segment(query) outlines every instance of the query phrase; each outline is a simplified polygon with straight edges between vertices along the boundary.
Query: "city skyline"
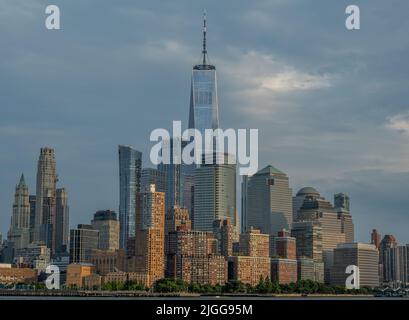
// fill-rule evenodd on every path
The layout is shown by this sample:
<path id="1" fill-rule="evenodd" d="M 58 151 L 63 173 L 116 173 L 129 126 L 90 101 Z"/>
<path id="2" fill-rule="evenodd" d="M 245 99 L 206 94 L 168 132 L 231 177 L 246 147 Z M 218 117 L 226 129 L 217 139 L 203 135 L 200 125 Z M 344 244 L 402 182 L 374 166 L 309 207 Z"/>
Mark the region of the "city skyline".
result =
<path id="1" fill-rule="evenodd" d="M 293 193 L 305 186 L 315 187 L 325 198 L 331 199 L 334 193 L 344 192 L 351 197 L 351 211 L 356 227 L 358 241 L 369 242 L 370 232 L 374 227 L 384 234 L 394 234 L 401 244 L 409 242 L 406 227 L 409 222 L 405 187 L 409 179 L 409 167 L 405 118 L 407 95 L 404 91 L 408 79 L 401 76 L 408 66 L 406 61 L 382 63 L 377 60 L 383 57 L 368 53 L 374 45 L 372 35 L 382 31 L 372 23 L 381 16 L 375 11 L 368 12 L 367 23 L 373 28 L 352 36 L 343 29 L 341 11 L 324 5 L 322 10 L 331 17 L 340 15 L 339 27 L 329 22 L 312 26 L 314 32 L 327 25 L 338 40 L 352 39 L 354 48 L 334 53 L 339 47 L 321 35 L 314 39 L 301 32 L 312 43 L 330 51 L 324 62 L 313 65 L 322 55 L 311 49 L 304 59 L 288 47 L 296 46 L 297 35 L 291 34 L 280 37 L 272 25 L 278 21 L 274 9 L 286 12 L 287 23 L 295 23 L 296 17 L 311 23 L 311 13 L 302 16 L 291 9 L 292 5 L 259 3 L 242 9 L 253 9 L 248 16 L 241 12 L 228 13 L 226 24 L 213 3 L 208 5 L 210 62 L 218 65 L 220 109 L 222 127 L 260 127 L 261 146 L 259 169 L 270 163 L 288 174 Z M 11 218 L 14 187 L 23 171 L 31 194 L 35 194 L 35 161 L 40 147 L 47 145 L 56 149 L 57 172 L 69 194 L 71 226 L 88 221 L 97 210 L 110 208 L 117 211 L 119 206 L 116 149 L 118 144 L 131 144 L 143 153 L 143 167 L 147 167 L 149 133 L 153 128 L 170 125 L 171 120 L 180 118 L 186 126 L 189 101 L 189 69 L 200 60 L 201 26 L 198 22 L 202 9 L 197 5 L 190 4 L 182 15 L 188 30 L 182 32 L 170 27 L 178 9 L 156 8 L 142 3 L 140 8 L 133 6 L 132 17 L 121 11 L 109 11 L 109 17 L 126 17 L 124 24 L 133 25 L 135 15 L 151 27 L 149 38 L 141 39 L 140 32 L 134 38 L 123 37 L 115 43 L 122 45 L 109 55 L 103 54 L 83 72 L 65 70 L 60 63 L 70 39 L 79 29 L 73 29 L 74 18 L 67 16 L 62 34 L 53 37 L 34 28 L 30 33 L 42 46 L 46 41 L 57 45 L 48 54 L 33 44 L 31 58 L 25 61 L 18 55 L 12 58 L 12 53 L 20 47 L 12 46 L 0 55 L 6 76 L 0 80 L 6 89 L 23 78 L 19 86 L 27 94 L 20 97 L 12 89 L 0 98 L 6 112 L 0 121 L 0 141 L 9 152 L 0 156 L 0 166 L 6 167 L 0 187 L 0 231 L 5 239 Z M 34 91 L 42 88 L 26 86 L 38 76 L 47 88 L 64 82 L 71 83 L 65 91 L 59 90 L 46 102 Z M 274 47 L 258 43 L 244 32 L 238 37 L 228 37 L 241 21 L 249 32 L 258 32 L 265 37 L 267 31 L 272 33 Z M 95 32 L 89 30 L 79 39 L 83 49 L 95 55 L 104 45 L 96 37 L 89 47 L 83 45 Z M 73 76 L 86 77 L 92 70 L 96 76 L 92 80 L 91 91 L 86 93 L 72 82 Z M 169 75 L 159 86 L 165 98 L 161 100 L 151 91 L 163 66 Z M 113 54 L 115 71 L 105 64 L 113 79 L 96 69 L 99 63 L 104 63 Z M 132 75 L 122 68 L 121 57 L 136 71 L 145 62 L 150 68 Z M 379 63 L 384 74 L 371 83 L 372 71 Z M 364 82 L 353 90 L 348 72 Z M 164 17 L 159 26 L 153 24 L 152 11 Z M 399 56 L 399 49 L 385 50 L 378 54 Z M 117 133 L 112 131 L 112 122 L 123 121 Z M 242 108 L 248 105 L 258 106 L 251 115 Z M 392 48 L 403 48 L 405 43 L 393 46 L 393 39 L 385 39 Z M 25 40 L 19 28 L 14 31 L 16 39 Z M 129 113 L 129 117 L 112 116 L 112 112 Z M 77 13 L 74 7 L 65 4 L 62 9 Z M 58 70 L 43 74 L 55 62 Z M 36 115 L 40 111 L 48 113 L 45 121 Z M 276 61 L 284 63 L 288 70 L 278 68 Z M 135 74 L 149 75 L 144 82 Z M 116 93 L 109 93 L 105 90 L 110 84 Z M 116 102 L 116 96 L 126 92 L 125 97 Z M 341 72 L 336 63 L 337 58 L 345 70 Z M 35 23 L 27 16 L 24 25 Z M 142 110 L 148 100 L 148 113 Z M 124 71 L 124 81 L 117 78 Z M 394 19 L 383 13 L 383 19 Z M 132 53 L 122 51 L 130 46 Z M 362 74 L 353 73 L 356 66 Z M 377 141 L 377 146 L 370 146 L 371 141 Z M 251 22 L 259 22 L 250 30 Z M 76 63 L 75 59 L 68 59 L 68 63 Z M 96 107 L 100 113 L 95 119 Z M 321 130 L 312 132 L 317 125 Z M 142 112 L 140 122 L 136 116 Z M 21 64 L 26 68 L 22 75 Z M 286 59 L 282 53 L 290 53 Z"/>

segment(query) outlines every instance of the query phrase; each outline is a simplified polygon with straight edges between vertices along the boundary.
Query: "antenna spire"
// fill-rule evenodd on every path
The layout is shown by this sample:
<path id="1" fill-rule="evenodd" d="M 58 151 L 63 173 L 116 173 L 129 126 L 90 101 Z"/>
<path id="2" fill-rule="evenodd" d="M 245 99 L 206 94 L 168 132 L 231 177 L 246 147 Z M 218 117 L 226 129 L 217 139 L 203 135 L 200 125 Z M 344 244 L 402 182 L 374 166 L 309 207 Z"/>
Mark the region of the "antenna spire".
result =
<path id="1" fill-rule="evenodd" d="M 204 10 L 203 17 L 203 51 L 202 49 L 203 59 L 202 64 L 205 65 L 207 65 L 206 58 L 207 54 L 206 39 L 207 28 L 206 21 L 207 19 L 206 14 L 206 10 Z"/>

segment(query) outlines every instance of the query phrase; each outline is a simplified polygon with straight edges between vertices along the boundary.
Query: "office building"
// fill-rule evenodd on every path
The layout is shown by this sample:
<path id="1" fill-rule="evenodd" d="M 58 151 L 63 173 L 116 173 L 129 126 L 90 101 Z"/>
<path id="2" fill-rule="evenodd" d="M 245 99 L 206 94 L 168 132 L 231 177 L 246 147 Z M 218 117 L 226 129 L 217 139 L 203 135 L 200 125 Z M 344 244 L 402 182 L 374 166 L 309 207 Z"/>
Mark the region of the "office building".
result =
<path id="1" fill-rule="evenodd" d="M 284 229 L 291 230 L 293 212 L 292 205 L 292 191 L 289 185 L 289 180 L 286 174 L 270 165 L 248 178 L 246 195 L 247 199 L 246 214 L 246 231 L 251 227 L 260 229 L 262 233 L 273 235 L 277 235 L 278 231 Z"/>
<path id="2" fill-rule="evenodd" d="M 219 220 L 230 219 L 231 223 L 237 227 L 236 216 L 236 164 L 229 164 L 232 160 L 228 154 L 214 153 L 203 155 L 203 162 L 201 166 L 195 169 L 194 194 L 193 226 L 195 230 L 206 231 L 213 231 L 213 220 Z"/>
<path id="3" fill-rule="evenodd" d="M 218 100 L 217 89 L 217 79 L 215 66 L 208 63 L 207 54 L 207 41 L 206 37 L 207 33 L 206 19 L 205 17 L 203 28 L 203 38 L 202 63 L 194 66 L 192 71 L 190 103 L 189 118 L 189 128 L 198 130 L 204 137 L 205 129 L 215 129 L 219 128 Z"/>
<path id="4" fill-rule="evenodd" d="M 140 192 L 141 176 L 142 153 L 129 146 L 120 145 L 118 148 L 119 160 L 119 182 L 120 190 L 119 194 L 120 198 L 119 210 L 120 232 L 120 244 L 121 248 L 126 249 L 127 239 L 135 236 L 135 196 L 137 192 Z"/>
<path id="5" fill-rule="evenodd" d="M 293 197 L 293 221 L 298 221 L 298 212 L 302 206 L 306 197 L 308 196 L 315 197 L 313 196 L 319 197 L 320 195 L 318 191 L 315 188 L 311 187 L 304 187 L 298 191 L 295 197 Z"/>
<path id="6" fill-rule="evenodd" d="M 397 246 L 386 248 L 383 252 L 383 259 L 384 277 L 383 281 L 388 284 L 392 284 L 402 285 L 406 286 L 409 282 L 409 245 L 403 246 Z"/>
<path id="7" fill-rule="evenodd" d="M 326 283 L 330 283 L 331 271 L 333 264 L 333 251 L 337 246 L 339 244 L 346 242 L 346 235 L 342 226 L 342 220 L 330 202 L 326 201 L 322 196 L 307 196 L 302 206 L 298 212 L 298 221 L 308 221 L 313 222 L 320 226 L 322 231 L 322 252 L 325 269 L 325 273 L 324 275 Z"/>
<path id="8" fill-rule="evenodd" d="M 69 216 L 68 195 L 66 189 L 61 188 L 56 190 L 56 209 L 55 242 L 56 242 L 55 246 L 55 250 L 57 255 L 64 255 L 68 252 L 69 246 Z"/>
<path id="9" fill-rule="evenodd" d="M 344 243 L 338 245 L 334 250 L 334 257 L 332 274 L 331 279 L 331 284 L 336 285 L 345 286 L 347 277 L 350 275 L 346 273 L 346 268 L 351 265 L 356 265 L 359 269 L 359 281 L 360 287 L 377 287 L 379 284 L 378 268 L 379 260 L 378 251 L 374 245 L 359 243 Z"/>
<path id="10" fill-rule="evenodd" d="M 94 218 L 91 223 L 94 230 L 98 230 L 99 234 L 98 243 L 98 249 L 103 250 L 109 250 L 114 251 L 119 249 L 119 238 L 120 228 L 118 219 L 115 211 L 107 210 L 101 210 L 94 213 Z"/>
<path id="11" fill-rule="evenodd" d="M 88 263 L 91 261 L 92 251 L 98 248 L 98 244 L 99 234 L 98 230 L 94 230 L 91 225 L 79 224 L 77 228 L 70 230 L 70 263 Z"/>
<path id="12" fill-rule="evenodd" d="M 339 193 L 334 195 L 334 210 L 338 213 L 338 217 L 341 222 L 341 230 L 345 235 L 345 242 L 350 243 L 354 243 L 354 227 L 351 214 L 350 213 L 350 200 L 349 196 L 344 193 Z"/>
<path id="13" fill-rule="evenodd" d="M 39 242 L 44 244 L 51 249 L 51 253 L 54 254 L 56 249 L 55 244 L 56 208 L 56 186 L 57 180 L 55 154 L 54 149 L 44 147 L 46 148 L 41 148 L 38 162 L 37 173 L 36 202 L 34 240 L 35 242 Z"/>
<path id="14" fill-rule="evenodd" d="M 10 228 L 7 237 L 9 245 L 13 247 L 14 250 L 26 247 L 30 241 L 30 208 L 28 188 L 25 182 L 24 175 L 22 175 L 18 184 L 15 189 L 15 193 L 12 214 Z"/>
<path id="15" fill-rule="evenodd" d="M 373 229 L 371 235 L 371 244 L 375 245 L 375 246 L 379 251 L 380 247 L 381 239 L 381 234 L 375 229 Z"/>
<path id="16" fill-rule="evenodd" d="M 26 247 L 15 250 L 14 260 L 15 264 L 21 266 L 26 267 L 33 268 L 37 270 L 45 271 L 46 267 L 50 264 L 51 256 L 51 249 L 44 245 L 34 244 L 34 243 L 26 246 Z"/>
<path id="17" fill-rule="evenodd" d="M 143 168 L 141 172 L 141 190 L 145 190 L 145 189 L 150 187 L 153 183 L 156 187 L 157 192 L 165 192 L 166 188 L 166 183 L 165 174 L 164 172 L 157 169 L 151 168 Z"/>

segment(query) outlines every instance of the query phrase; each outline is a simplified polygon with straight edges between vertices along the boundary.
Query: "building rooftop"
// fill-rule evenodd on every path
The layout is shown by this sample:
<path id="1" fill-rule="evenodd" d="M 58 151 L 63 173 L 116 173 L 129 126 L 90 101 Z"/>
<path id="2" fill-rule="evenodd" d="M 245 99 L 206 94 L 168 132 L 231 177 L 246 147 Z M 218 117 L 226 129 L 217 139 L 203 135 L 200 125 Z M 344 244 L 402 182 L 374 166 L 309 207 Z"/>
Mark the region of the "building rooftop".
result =
<path id="1" fill-rule="evenodd" d="M 312 187 L 304 187 L 298 191 L 296 195 L 298 196 L 311 195 L 315 195 L 320 196 L 319 192 L 314 188 Z"/>

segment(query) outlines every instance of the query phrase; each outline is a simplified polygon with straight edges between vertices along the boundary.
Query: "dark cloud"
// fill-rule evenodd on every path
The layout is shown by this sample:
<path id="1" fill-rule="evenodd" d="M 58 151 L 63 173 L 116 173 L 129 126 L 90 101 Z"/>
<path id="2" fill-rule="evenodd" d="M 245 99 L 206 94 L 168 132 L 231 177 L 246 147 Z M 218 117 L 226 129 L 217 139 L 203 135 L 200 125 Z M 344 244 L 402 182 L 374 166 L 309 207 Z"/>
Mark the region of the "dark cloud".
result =
<path id="1" fill-rule="evenodd" d="M 408 108 L 409 38 L 408 1 L 400 0 L 393 2 L 360 0 L 353 2 L 361 7 L 361 31 L 349 32 L 344 28 L 346 1 L 267 0 L 261 1 L 142 1 L 124 0 L 112 2 L 91 1 L 52 1 L 61 7 L 63 29 L 57 32 L 45 31 L 44 22 L 46 1 L 13 0 L 0 2 L 0 144 L 2 151 L 0 159 L 0 231 L 6 233 L 10 219 L 14 188 L 21 171 L 25 172 L 32 194 L 35 190 L 36 163 L 40 146 L 50 145 L 56 148 L 60 183 L 70 192 L 71 224 L 88 221 L 96 209 L 118 207 L 117 144 L 131 144 L 143 151 L 146 165 L 150 146 L 148 140 L 151 129 L 171 126 L 171 120 L 187 121 L 191 66 L 200 60 L 202 9 L 207 8 L 209 28 L 209 56 L 218 69 L 221 122 L 223 127 L 260 128 L 260 166 L 271 163 L 287 172 L 295 189 L 304 185 L 315 185 L 329 198 L 333 192 L 343 191 L 351 195 L 358 239 L 367 241 L 370 228 L 376 227 L 385 233 L 393 233 L 403 242 L 409 242 L 405 229 L 409 224 L 407 197 L 409 162 Z"/>

